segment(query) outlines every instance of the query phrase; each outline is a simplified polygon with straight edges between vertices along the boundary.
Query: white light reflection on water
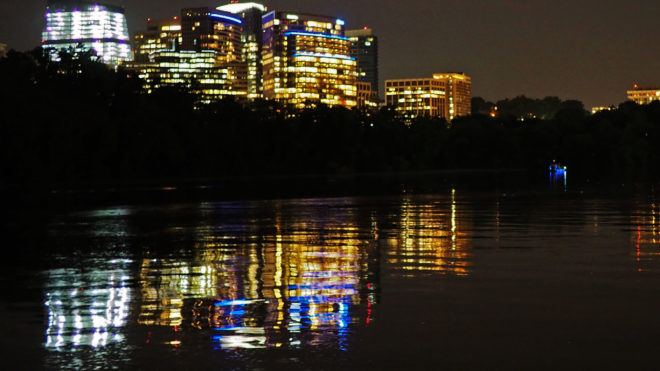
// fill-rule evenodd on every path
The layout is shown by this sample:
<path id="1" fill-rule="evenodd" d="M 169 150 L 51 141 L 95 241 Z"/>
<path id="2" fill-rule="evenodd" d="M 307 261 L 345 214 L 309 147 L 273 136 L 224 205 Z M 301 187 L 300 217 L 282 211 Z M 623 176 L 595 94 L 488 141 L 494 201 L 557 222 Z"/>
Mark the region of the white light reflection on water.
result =
<path id="1" fill-rule="evenodd" d="M 87 272 L 83 269 L 74 268 L 58 269 L 47 272 L 46 295 L 45 305 L 48 315 L 48 324 L 45 334 L 45 347 L 58 350 L 62 348 L 84 346 L 103 347 L 112 342 L 118 343 L 123 341 L 122 328 L 126 326 L 129 313 L 129 303 L 131 299 L 131 290 L 127 283 L 129 278 L 126 266 L 130 261 L 126 260 L 116 261 L 107 269 L 94 269 Z"/>

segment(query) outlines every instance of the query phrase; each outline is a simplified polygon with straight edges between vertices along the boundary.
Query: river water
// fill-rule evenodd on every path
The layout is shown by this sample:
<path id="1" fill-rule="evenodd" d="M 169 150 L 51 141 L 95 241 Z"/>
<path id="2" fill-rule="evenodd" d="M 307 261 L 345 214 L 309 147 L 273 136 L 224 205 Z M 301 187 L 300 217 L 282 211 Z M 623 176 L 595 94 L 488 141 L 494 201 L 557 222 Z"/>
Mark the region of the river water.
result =
<path id="1" fill-rule="evenodd" d="M 622 196 L 571 192 L 484 192 L 450 189 L 432 194 L 206 202 L 136 203 L 44 213 L 37 226 L 15 238 L 7 238 L 1 285 L 0 318 L 3 368 L 90 369 L 362 369 L 369 368 L 388 369 L 565 369 L 653 367 L 660 342 L 660 201 L 652 188 Z M 24 226 L 7 222 L 6 232 L 15 235 Z"/>

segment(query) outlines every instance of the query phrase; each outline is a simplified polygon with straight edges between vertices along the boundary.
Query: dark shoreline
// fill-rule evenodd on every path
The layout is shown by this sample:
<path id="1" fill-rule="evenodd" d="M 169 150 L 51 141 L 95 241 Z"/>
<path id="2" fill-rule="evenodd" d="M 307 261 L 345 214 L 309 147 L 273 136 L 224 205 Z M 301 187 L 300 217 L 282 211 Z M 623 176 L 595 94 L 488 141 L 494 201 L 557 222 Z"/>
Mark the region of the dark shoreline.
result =
<path id="1" fill-rule="evenodd" d="M 31 210 L 38 208 L 46 211 L 71 210 L 96 206 L 126 204 L 174 203 L 263 199 L 279 199 L 317 197 L 384 196 L 404 194 L 427 194 L 440 193 L 455 189 L 474 192 L 534 195 L 539 193 L 550 194 L 578 194 L 589 193 L 622 195 L 634 193 L 637 188 L 654 188 L 655 182 L 626 182 L 619 180 L 592 182 L 571 177 L 566 190 L 560 185 L 552 186 L 547 173 L 540 172 L 532 174 L 522 169 L 468 169 L 454 170 L 328 174 L 254 175 L 220 177 L 216 178 L 158 179 L 123 181 L 112 183 L 80 184 L 72 186 L 21 188 L 15 186 L 0 188 L 0 197 L 7 210 Z"/>

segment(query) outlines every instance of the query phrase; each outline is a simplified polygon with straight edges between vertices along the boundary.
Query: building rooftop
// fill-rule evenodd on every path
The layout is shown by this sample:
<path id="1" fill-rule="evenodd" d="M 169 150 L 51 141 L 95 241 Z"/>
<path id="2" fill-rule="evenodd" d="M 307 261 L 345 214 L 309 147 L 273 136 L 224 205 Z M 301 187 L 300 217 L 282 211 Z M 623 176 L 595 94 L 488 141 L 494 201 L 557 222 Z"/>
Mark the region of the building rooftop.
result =
<path id="1" fill-rule="evenodd" d="M 640 86 L 636 84 L 633 86 L 633 90 L 643 91 L 650 90 L 660 90 L 660 87 L 654 86 Z"/>
<path id="2" fill-rule="evenodd" d="M 374 34 L 373 29 L 366 27 L 362 28 L 364 29 L 346 30 L 344 34 L 348 37 L 372 36 L 374 36 Z"/>
<path id="3" fill-rule="evenodd" d="M 75 0 L 50 0 L 46 3 L 48 11 L 56 11 L 58 10 L 70 12 L 71 11 L 88 11 L 92 10 L 97 7 L 113 12 L 120 13 L 126 13 L 123 7 L 102 2 L 97 1 Z"/>

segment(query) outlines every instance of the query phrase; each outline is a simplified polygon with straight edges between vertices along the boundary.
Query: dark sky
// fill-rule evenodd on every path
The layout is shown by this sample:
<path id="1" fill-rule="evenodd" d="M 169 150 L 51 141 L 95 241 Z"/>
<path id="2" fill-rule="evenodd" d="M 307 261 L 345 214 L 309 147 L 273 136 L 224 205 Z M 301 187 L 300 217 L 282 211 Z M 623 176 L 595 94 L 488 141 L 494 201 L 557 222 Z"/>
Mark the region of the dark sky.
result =
<path id="1" fill-rule="evenodd" d="M 349 27 L 371 26 L 380 37 L 381 79 L 430 76 L 433 72 L 463 71 L 473 77 L 473 95 L 493 100 L 524 94 L 531 97 L 558 96 L 563 99 L 580 99 L 588 106 L 617 104 L 625 99 L 625 91 L 635 83 L 642 85 L 660 85 L 660 47 L 657 18 L 660 13 L 660 0 L 370 0 L 273 0 L 262 2 L 270 8 L 331 15 L 345 18 Z M 45 1 L 37 0 L 0 0 L 0 14 L 4 15 L 0 27 L 0 41 L 18 50 L 26 50 L 39 44 Z M 109 0 L 109 3 L 125 6 L 131 33 L 142 28 L 146 17 L 161 17 L 178 14 L 181 7 L 225 4 L 224 0 L 213 3 L 206 0 Z"/>

